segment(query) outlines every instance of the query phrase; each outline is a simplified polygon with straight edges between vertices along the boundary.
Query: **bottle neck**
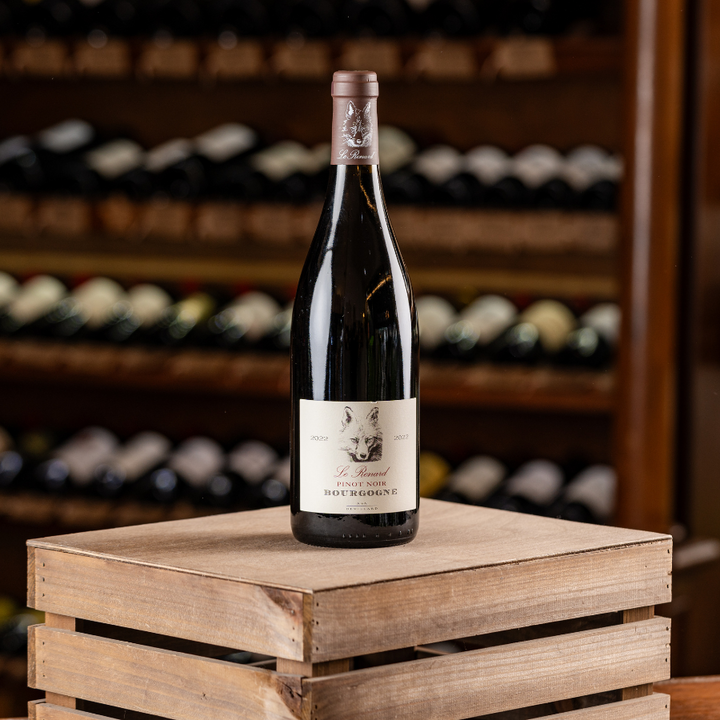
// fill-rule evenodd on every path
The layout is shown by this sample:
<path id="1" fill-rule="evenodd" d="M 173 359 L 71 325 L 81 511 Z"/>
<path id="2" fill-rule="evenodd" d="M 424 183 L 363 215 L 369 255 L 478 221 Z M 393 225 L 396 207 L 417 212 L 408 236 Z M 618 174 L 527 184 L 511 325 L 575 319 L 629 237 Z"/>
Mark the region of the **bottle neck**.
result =
<path id="1" fill-rule="evenodd" d="M 325 207 L 329 203 L 336 221 L 340 221 L 342 217 L 348 218 L 356 216 L 358 212 L 365 211 L 381 214 L 385 214 L 385 202 L 378 165 L 346 165 L 340 164 L 329 166 L 329 181 Z M 344 209 L 341 216 L 340 208 Z"/>
<path id="2" fill-rule="evenodd" d="M 377 97 L 333 97 L 332 147 L 331 164 L 336 165 L 355 165 L 359 166 L 378 165 L 379 161 L 377 113 Z"/>

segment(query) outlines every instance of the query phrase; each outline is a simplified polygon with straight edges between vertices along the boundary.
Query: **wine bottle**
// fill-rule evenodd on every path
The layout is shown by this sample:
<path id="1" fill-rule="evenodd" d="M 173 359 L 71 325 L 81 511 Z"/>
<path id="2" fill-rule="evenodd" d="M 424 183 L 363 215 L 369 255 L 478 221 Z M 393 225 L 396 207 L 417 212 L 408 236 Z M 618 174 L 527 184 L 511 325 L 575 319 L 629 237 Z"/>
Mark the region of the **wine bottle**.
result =
<path id="1" fill-rule="evenodd" d="M 284 141 L 275 144 L 253 155 L 249 164 L 255 175 L 252 179 L 257 185 L 263 199 L 302 203 L 311 199 L 312 190 L 308 172 L 312 173 L 316 161 L 312 151 L 296 141 Z"/>
<path id="2" fill-rule="evenodd" d="M 20 286 L 14 278 L 7 273 L 0 271 L 0 315 L 17 296 L 20 290 Z"/>
<path id="3" fill-rule="evenodd" d="M 0 333 L 8 335 L 21 335 L 31 333 L 34 327 L 67 293 L 66 287 L 56 278 L 45 275 L 38 275 L 23 284 L 12 301 L 3 309 L 0 315 Z"/>
<path id="4" fill-rule="evenodd" d="M 18 656 L 27 654 L 28 646 L 28 634 L 30 626 L 40 624 L 45 621 L 45 613 L 33 609 L 27 608 L 22 611 L 14 615 L 0 626 L 0 655 Z"/>
<path id="5" fill-rule="evenodd" d="M 413 168 L 429 183 L 431 200 L 439 204 L 458 206 L 466 206 L 479 204 L 483 194 L 482 186 L 476 177 L 465 169 L 465 157 L 454 148 L 447 146 L 435 146 L 422 152 L 416 159 Z"/>
<path id="6" fill-rule="evenodd" d="M 483 19 L 479 13 L 477 5 L 471 0 L 412 0 L 412 4 L 420 10 L 424 5 L 420 20 L 422 32 L 428 35 L 444 35 L 452 37 L 472 36 L 477 34 L 483 29 Z"/>
<path id="7" fill-rule="evenodd" d="M 114 498 L 126 493 L 145 476 L 149 475 L 167 459 L 171 446 L 170 441 L 164 436 L 154 432 L 142 432 L 133 437 L 109 456 L 105 462 L 95 468 L 93 475 L 93 487 L 96 493 L 102 497 L 109 498 Z"/>
<path id="8" fill-rule="evenodd" d="M 83 191 L 74 180 L 74 176 L 82 162 L 82 156 L 98 144 L 100 139 L 94 128 L 88 123 L 79 119 L 69 119 L 45 129 L 38 134 L 34 148 L 44 177 L 44 191 L 62 194 Z"/>
<path id="9" fill-rule="evenodd" d="M 346 0 L 342 7 L 342 14 L 345 20 L 346 30 L 349 34 L 366 37 L 397 37 L 406 34 L 410 28 L 410 17 L 406 6 L 399 0 Z"/>
<path id="10" fill-rule="evenodd" d="M 148 332 L 161 321 L 164 312 L 172 305 L 172 299 L 165 290 L 155 285 L 142 283 L 134 286 L 127 292 L 126 299 L 115 303 L 110 310 L 103 325 L 96 334 L 98 338 L 112 342 L 126 344 L 133 341 L 142 339 L 143 334 Z"/>
<path id="11" fill-rule="evenodd" d="M 145 168 L 152 179 L 155 194 L 179 200 L 189 200 L 196 199 L 206 191 L 208 183 L 204 165 L 194 152 L 194 146 L 190 140 L 182 139 L 174 139 L 154 148 L 147 153 L 145 164 Z"/>
<path id="12" fill-rule="evenodd" d="M 457 320 L 447 328 L 445 335 L 447 351 L 450 356 L 463 360 L 473 362 L 481 358 L 485 350 L 505 331 L 512 325 L 517 316 L 517 309 L 514 304 L 502 296 L 494 295 L 485 295 L 473 301 L 461 311 Z"/>
<path id="13" fill-rule="evenodd" d="M 274 507 L 288 504 L 290 495 L 290 457 L 280 458 L 273 448 L 263 442 L 252 440 L 241 443 L 228 455 L 227 470 L 228 475 L 233 478 L 238 488 L 238 495 L 243 506 L 250 508 L 261 508 Z"/>
<path id="14" fill-rule="evenodd" d="M 564 177 L 577 196 L 577 207 L 581 209 L 604 211 L 611 211 L 615 209 L 617 203 L 618 185 L 623 173 L 623 164 L 619 157 L 611 155 L 597 146 L 581 146 L 576 148 L 566 156 Z"/>
<path id="15" fill-rule="evenodd" d="M 513 161 L 502 149 L 492 146 L 478 146 L 466 154 L 465 163 L 468 172 L 474 175 L 483 187 L 482 202 L 486 206 L 496 208 L 519 208 L 527 206 L 529 202 L 529 191 L 520 179 L 514 175 L 514 168 Z"/>
<path id="16" fill-rule="evenodd" d="M 506 467 L 499 461 L 492 457 L 480 455 L 468 459 L 455 469 L 449 477 L 445 489 L 439 498 L 444 500 L 479 505 L 485 503 L 500 486 L 507 473 Z"/>
<path id="17" fill-rule="evenodd" d="M 264 348 L 275 351 L 288 352 L 290 347 L 293 307 L 293 302 L 289 302 L 280 312 L 276 314 L 266 335 L 262 342 Z"/>
<path id="18" fill-rule="evenodd" d="M 189 37 L 199 37 L 205 30 L 205 16 L 199 3 L 194 0 L 153 0 L 149 4 L 146 14 L 147 30 L 160 45 L 171 42 L 174 38 Z"/>
<path id="19" fill-rule="evenodd" d="M 540 300 L 529 307 L 519 316 L 519 322 L 511 327 L 487 348 L 492 359 L 499 362 L 516 362 L 533 363 L 542 359 L 555 356 L 564 346 L 570 333 L 574 330 L 577 321 L 567 306 L 554 300 Z"/>
<path id="20" fill-rule="evenodd" d="M 494 507 L 501 509 L 538 515 L 545 515 L 550 514 L 553 504 L 557 499 L 563 484 L 563 473 L 559 466 L 547 460 L 534 460 L 523 465 L 506 481 L 503 491 L 493 498 L 490 504 Z"/>
<path id="21" fill-rule="evenodd" d="M 338 16 L 334 4 L 329 0 L 281 0 L 278 4 L 278 17 L 281 29 L 289 38 L 305 38 L 328 37 L 337 33 L 339 26 Z"/>
<path id="22" fill-rule="evenodd" d="M 388 219 L 378 170 L 377 109 L 378 84 L 375 72 L 335 72 L 331 89 L 334 101 L 332 166 L 328 191 L 318 227 L 301 275 L 293 311 L 291 350 L 292 404 L 291 416 L 292 526 L 296 539 L 311 544 L 342 547 L 373 547 L 408 542 L 416 536 L 418 525 L 418 327 L 411 286 Z"/>
<path id="23" fill-rule="evenodd" d="M 258 144 L 258 137 L 256 132 L 247 126 L 234 123 L 229 123 L 216 127 L 194 139 L 195 154 L 202 162 L 206 179 L 208 193 L 215 197 L 238 199 L 238 194 L 234 190 L 233 176 L 249 174 L 248 163 L 248 155 Z"/>
<path id="24" fill-rule="evenodd" d="M 24 460 L 20 453 L 15 450 L 13 441 L 9 434 L 2 428 L 0 428 L 0 489 L 4 490 L 15 487 L 24 467 Z"/>
<path id="25" fill-rule="evenodd" d="M 581 472 L 568 484 L 553 514 L 562 519 L 599 524 L 607 522 L 611 517 L 614 509 L 617 480 L 615 471 L 607 465 L 592 465 Z"/>
<path id="26" fill-rule="evenodd" d="M 83 491 L 90 488 L 97 468 L 108 460 L 119 444 L 118 438 L 108 430 L 98 427 L 88 427 L 74 435 L 51 453 L 51 458 L 37 466 L 34 474 L 37 484 L 45 491 L 55 493 L 64 492 L 71 488 Z"/>
<path id="27" fill-rule="evenodd" d="M 289 456 L 277 461 L 270 474 L 257 488 L 256 498 L 255 502 L 257 507 L 274 507 L 288 504 L 290 500 L 290 486 L 291 464 Z"/>
<path id="28" fill-rule="evenodd" d="M 145 336 L 151 343 L 175 346 L 185 344 L 195 339 L 199 342 L 205 340 L 206 324 L 215 309 L 215 301 L 208 294 L 201 292 L 195 292 L 165 309 L 160 318 L 148 331 Z"/>
<path id="29" fill-rule="evenodd" d="M 124 138 L 118 138 L 89 151 L 76 164 L 68 181 L 71 187 L 75 187 L 77 193 L 85 196 L 98 194 L 111 195 L 117 193 L 123 193 L 137 200 L 150 195 L 151 187 L 147 173 L 142 172 L 146 159 L 146 154 L 142 147 L 134 141 Z M 144 178 L 138 182 L 138 178 L 142 173 Z"/>
<path id="30" fill-rule="evenodd" d="M 259 37 L 268 33 L 270 29 L 270 18 L 265 4 L 259 0 L 213 0 L 210 7 L 209 31 L 215 37 L 222 48 L 231 48 L 236 46 L 239 38 L 254 37 Z"/>
<path id="31" fill-rule="evenodd" d="M 142 490 L 145 498 L 168 504 L 185 494 L 194 502 L 218 505 L 229 505 L 235 497 L 233 481 L 223 471 L 225 459 L 221 445 L 206 437 L 192 437 L 182 443 L 173 451 L 168 460 L 162 467 L 151 473 Z"/>
<path id="32" fill-rule="evenodd" d="M 558 364 L 569 365 L 598 369 L 608 366 L 612 360 L 619 333 L 620 313 L 619 306 L 614 303 L 603 303 L 594 307 L 579 318 L 579 327 L 571 332 L 568 336 L 564 346 L 555 359 Z"/>
<path id="33" fill-rule="evenodd" d="M 568 27 L 570 16 L 565 10 L 564 3 L 557 0 L 511 0 L 510 6 L 511 22 L 514 27 L 524 33 L 550 35 L 562 33 Z"/>
<path id="34" fill-rule="evenodd" d="M 77 339 L 97 333 L 107 322 L 115 305 L 125 299 L 125 292 L 119 284 L 109 278 L 99 277 L 87 281 L 78 286 L 70 295 L 60 300 L 47 314 L 43 320 L 42 332 L 64 339 Z"/>
<path id="35" fill-rule="evenodd" d="M 222 347 L 250 347 L 258 343 L 269 331 L 273 322 L 280 311 L 280 306 L 271 296 L 260 292 L 248 292 L 238 297 L 219 313 L 210 318 L 208 322 L 208 329 L 215 342 Z"/>
<path id="36" fill-rule="evenodd" d="M 82 28 L 82 8 L 77 0 L 38 0 L 29 4 L 26 35 L 30 41 L 39 44 L 47 38 L 66 37 L 76 34 Z"/>
<path id="37" fill-rule="evenodd" d="M 92 47 L 101 48 L 106 45 L 110 37 L 131 37 L 137 33 L 140 27 L 141 19 L 141 8 L 138 0 L 79 0 L 85 7 L 82 24 L 89 43 Z"/>
<path id="38" fill-rule="evenodd" d="M 435 497 L 442 491 L 447 482 L 451 468 L 445 459 L 436 453 L 425 451 L 420 453 L 419 462 L 419 493 L 421 497 Z"/>
<path id="39" fill-rule="evenodd" d="M 574 206 L 576 198 L 575 194 L 568 183 L 564 178 L 565 160 L 557 150 L 546 145 L 533 145 L 524 149 L 513 158 L 514 173 L 529 191 L 529 203 L 533 208 L 546 209 L 570 209 Z"/>
<path id="40" fill-rule="evenodd" d="M 45 174 L 31 140 L 25 136 L 13 136 L 0 143 L 0 191 L 27 193 L 41 191 L 45 186 Z"/>
<path id="41" fill-rule="evenodd" d="M 388 202 L 392 204 L 419 204 L 428 200 L 429 190 L 427 181 L 412 170 L 411 164 L 416 155 L 417 147 L 415 143 L 409 135 L 398 128 L 390 126 L 381 126 L 379 130 L 379 144 L 380 160 L 383 167 L 383 184 L 384 194 Z"/>
<path id="42" fill-rule="evenodd" d="M 440 352 L 446 341 L 446 334 L 448 330 L 457 320 L 457 313 L 453 305 L 443 298 L 432 295 L 426 295 L 417 299 L 416 308 L 419 330 L 419 345 L 421 354 L 431 356 Z"/>

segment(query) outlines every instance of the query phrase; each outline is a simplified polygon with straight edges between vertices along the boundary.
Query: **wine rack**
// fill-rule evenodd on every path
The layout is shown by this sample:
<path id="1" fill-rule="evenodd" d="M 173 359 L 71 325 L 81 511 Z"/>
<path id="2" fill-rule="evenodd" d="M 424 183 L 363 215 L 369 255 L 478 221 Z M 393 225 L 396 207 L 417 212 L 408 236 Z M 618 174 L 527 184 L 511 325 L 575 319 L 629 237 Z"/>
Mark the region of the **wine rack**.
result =
<path id="1" fill-rule="evenodd" d="M 334 69 L 369 66 L 381 76 L 381 121 L 409 130 L 424 146 L 443 142 L 465 151 L 484 141 L 514 152 L 539 141 L 564 151 L 588 142 L 623 154 L 628 165 L 618 214 L 400 207 L 389 209 L 416 293 L 489 292 L 567 299 L 618 300 L 623 312 L 619 365 L 610 371 L 422 364 L 422 426 L 435 447 L 469 448 L 478 443 L 512 454 L 521 445 L 559 457 L 580 448 L 598 462 L 613 462 L 619 472 L 618 524 L 665 532 L 673 519 L 674 359 L 672 312 L 676 298 L 677 215 L 681 130 L 684 0 L 625 1 L 622 33 L 614 36 L 480 37 L 465 40 L 329 38 L 296 44 L 265 37 L 224 50 L 208 39 L 177 42 L 162 50 L 146 39 L 112 40 L 99 52 L 80 40 L 57 40 L 35 49 L 20 40 L 4 39 L 0 51 L 0 90 L 12 111 L 0 116 L 0 136 L 32 132 L 69 117 L 82 117 L 98 127 L 130 127 L 143 147 L 153 147 L 173 136 L 192 137 L 226 121 L 243 122 L 262 131 L 270 142 L 291 137 L 311 146 L 328 139 L 330 106 L 326 83 Z M 289 291 L 295 286 L 319 206 L 240 205 L 204 202 L 166 206 L 127 203 L 121 209 L 80 201 L 73 209 L 63 201 L 5 197 L 0 213 L 0 269 L 22 277 L 42 272 L 70 278 L 105 275 L 124 281 L 239 283 Z M 81 422 L 103 419 L 130 433 L 133 415 L 151 415 L 158 428 L 182 437 L 180 418 L 192 406 L 193 420 L 227 440 L 256 426 L 269 443 L 287 438 L 287 358 L 196 349 L 175 351 L 5 340 L 0 343 L 0 424 L 32 420 L 34 405 L 76 430 Z M 98 526 L 120 522 L 107 507 L 38 503 L 39 521 L 51 526 L 84 513 Z M 30 509 L 37 497 L 28 495 L 3 517 L 38 534 Z M 155 520 L 156 508 L 135 509 L 137 522 Z M 198 508 L 167 509 L 162 519 Z M 638 138 L 649 138 L 646 156 L 639 153 Z M 642 63 L 654 58 L 653 73 Z"/>
<path id="2" fill-rule="evenodd" d="M 289 399 L 289 361 L 286 357 L 251 353 L 232 353 L 215 350 L 182 350 L 104 347 L 93 344 L 50 342 L 24 340 L 20 341 L 0 341 L 0 366 L 6 381 L 52 380 L 58 383 L 81 383 L 89 387 L 105 386 L 174 391 L 192 390 L 232 397 L 250 396 Z M 591 414 L 612 412 L 614 405 L 614 377 L 612 373 L 579 369 L 507 367 L 484 364 L 466 365 L 425 361 L 421 366 L 423 405 L 445 407 L 528 409 Z"/>
<path id="3" fill-rule="evenodd" d="M 565 37 L 555 38 L 518 36 L 503 38 L 481 37 L 474 40 L 371 39 L 319 40 L 292 42 L 273 40 L 240 40 L 231 48 L 223 48 L 216 41 L 185 39 L 158 46 L 153 40 L 112 39 L 99 49 L 84 41 L 46 40 L 39 48 L 21 39 L 7 40 L 0 49 L 3 75 L 13 78 L 72 78 L 161 80 L 215 82 L 231 82 L 279 78 L 291 81 L 328 80 L 335 69 L 360 69 L 372 64 L 381 79 L 440 82 L 455 81 L 467 82 L 524 81 L 571 76 L 618 75 L 622 69 L 621 43 L 617 37 Z"/>

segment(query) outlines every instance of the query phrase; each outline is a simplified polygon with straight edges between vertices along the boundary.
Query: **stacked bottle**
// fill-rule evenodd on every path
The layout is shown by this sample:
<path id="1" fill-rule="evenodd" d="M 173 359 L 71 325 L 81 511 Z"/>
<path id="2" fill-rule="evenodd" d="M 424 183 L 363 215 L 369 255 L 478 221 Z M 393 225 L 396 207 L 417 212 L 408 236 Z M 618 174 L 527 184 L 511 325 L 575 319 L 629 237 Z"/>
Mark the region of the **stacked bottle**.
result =
<path id="1" fill-rule="evenodd" d="M 0 35 L 25 37 L 28 42 L 40 43 L 46 39 L 84 37 L 99 47 L 110 37 L 128 37 L 137 35 L 156 39 L 214 37 L 227 46 L 233 39 L 269 35 L 313 37 L 328 37 L 340 34 L 353 36 L 400 37 L 410 35 L 442 35 L 453 37 L 493 34 L 523 33 L 553 35 L 574 31 L 605 31 L 614 27 L 601 3 L 546 0 L 542 3 L 530 0 L 341 0 L 277 0 L 267 3 L 256 0 L 153 0 L 39 0 L 31 3 L 20 0 L 1 0 L 0 5 Z"/>
<path id="2" fill-rule="evenodd" d="M 0 191 L 81 196 L 92 200 L 120 193 L 135 201 L 156 197 L 190 201 L 202 199 L 229 199 L 249 202 L 268 201 L 305 203 L 322 198 L 327 184 L 331 148 L 325 143 L 310 148 L 289 139 L 264 147 L 255 131 L 243 124 L 224 124 L 191 139 L 173 139 L 147 151 L 130 137 L 107 137 L 81 119 L 70 119 L 32 136 L 13 136 L 0 142 Z M 397 128 L 387 127 L 379 130 L 379 153 L 386 171 L 383 188 L 390 203 L 467 207 L 612 211 L 616 207 L 617 189 L 623 173 L 622 159 L 597 146 L 580 146 L 564 156 L 549 146 L 533 145 L 511 157 L 498 147 L 480 146 L 465 153 L 444 144 L 418 151 L 414 140 Z"/>

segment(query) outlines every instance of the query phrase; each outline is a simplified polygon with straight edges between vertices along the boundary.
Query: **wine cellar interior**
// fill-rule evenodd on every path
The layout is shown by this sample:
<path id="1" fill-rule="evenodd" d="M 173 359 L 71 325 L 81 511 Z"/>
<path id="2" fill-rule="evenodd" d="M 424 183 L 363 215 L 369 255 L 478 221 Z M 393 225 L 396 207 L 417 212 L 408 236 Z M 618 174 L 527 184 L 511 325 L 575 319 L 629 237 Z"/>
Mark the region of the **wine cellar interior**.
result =
<path id="1" fill-rule="evenodd" d="M 331 116 L 330 80 L 334 69 L 368 69 L 378 72 L 381 168 L 391 220 L 423 314 L 420 375 L 421 483 L 423 495 L 674 534 L 676 600 L 663 612 L 673 617 L 673 675 L 720 673 L 716 606 L 720 592 L 720 497 L 717 480 L 718 360 L 717 258 L 720 181 L 715 127 L 720 116 L 720 12 L 711 0 L 468 1 L 314 0 L 211 2 L 147 1 L 158 9 L 115 29 L 84 19 L 82 1 L 64 3 L 74 19 L 38 27 L 24 17 L 30 3 L 0 1 L 0 270 L 16 282 L 13 298 L 41 275 L 57 302 L 103 277 L 115 282 L 92 290 L 126 306 L 135 287 L 154 284 L 146 299 L 189 313 L 195 320 L 143 333 L 141 323 L 114 337 L 121 322 L 92 333 L 71 315 L 24 324 L 12 320 L 0 285 L 0 451 L 19 454 L 22 470 L 0 463 L 0 605 L 0 716 L 24 714 L 26 669 L 18 617 L 25 604 L 26 540 L 30 538 L 286 503 L 289 404 L 288 309 L 321 208 Z M 112 448 L 148 431 L 159 461 L 201 436 L 224 480 L 215 490 L 174 487 L 165 496 L 127 492 L 118 478 L 98 474 Z M 73 166 L 42 145 L 43 131 L 68 121 L 92 136 Z M 487 343 L 472 334 L 472 308 L 489 295 L 511 302 L 508 319 Z M 96 459 L 85 480 L 56 478 L 50 461 L 73 453 Z M 113 143 L 143 158 L 105 176 L 98 150 Z M 605 494 L 597 510 L 567 490 L 584 474 L 593 474 Z M 545 311 L 561 340 L 509 338 Z M 245 37 L 222 24 L 234 7 L 257 22 Z M 234 333 L 244 308 L 264 316 L 263 328 Z M 43 165 L 40 180 L 23 163 L 30 155 Z M 237 147 L 213 157 L 213 142 Z M 246 463 L 263 466 L 254 482 Z M 495 297 L 492 313 L 507 312 Z M 591 350 L 581 344 L 594 332 Z"/>

